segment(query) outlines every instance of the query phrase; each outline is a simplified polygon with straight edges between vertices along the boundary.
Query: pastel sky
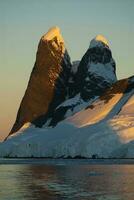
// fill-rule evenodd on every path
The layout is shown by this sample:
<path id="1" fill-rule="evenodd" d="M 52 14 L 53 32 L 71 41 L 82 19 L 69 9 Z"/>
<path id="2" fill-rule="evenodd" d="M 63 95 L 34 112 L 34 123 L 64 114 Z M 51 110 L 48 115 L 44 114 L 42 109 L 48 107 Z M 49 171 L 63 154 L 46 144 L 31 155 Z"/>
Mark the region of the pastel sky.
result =
<path id="1" fill-rule="evenodd" d="M 16 114 L 21 100 L 24 94 L 30 74 L 34 64 L 38 43 L 41 36 L 52 26 L 59 26 L 65 41 L 67 48 L 72 60 L 79 60 L 83 55 L 89 46 L 90 40 L 98 34 L 102 34 L 108 39 L 113 56 L 116 61 L 118 78 L 124 78 L 134 74 L 134 0 L 22 0 L 0 0 L 0 57 L 0 133 L 0 140 L 2 140 L 8 133 L 15 120 Z"/>

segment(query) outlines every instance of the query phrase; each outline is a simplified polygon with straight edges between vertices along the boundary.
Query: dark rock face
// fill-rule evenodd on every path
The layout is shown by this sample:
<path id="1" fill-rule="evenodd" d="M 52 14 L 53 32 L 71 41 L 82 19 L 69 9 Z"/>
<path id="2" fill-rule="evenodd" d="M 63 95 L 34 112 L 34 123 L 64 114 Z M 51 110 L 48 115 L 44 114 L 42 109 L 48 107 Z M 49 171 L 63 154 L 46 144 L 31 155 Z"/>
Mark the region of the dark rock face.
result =
<path id="1" fill-rule="evenodd" d="M 127 93 L 131 91 L 132 90 L 134 90 L 134 76 L 132 76 L 128 78 L 128 86 L 125 91 L 125 93 Z"/>
<path id="2" fill-rule="evenodd" d="M 69 98 L 71 98 L 75 96 L 76 94 L 76 83 L 75 85 L 78 70 L 78 68 L 80 61 L 75 61 L 72 63 L 71 74 L 70 72 L 69 83 L 69 88 L 68 92 L 69 94 Z"/>
<path id="3" fill-rule="evenodd" d="M 32 72 L 30 78 L 26 91 L 21 103 L 17 116 L 16 121 L 10 133 L 11 134 L 17 131 L 27 122 L 32 122 L 37 120 L 40 116 L 45 115 L 51 115 L 54 109 L 62 102 L 66 99 L 68 91 L 68 81 L 71 69 L 71 65 L 70 58 L 65 48 L 63 39 L 59 32 L 59 30 L 57 27 L 50 30 L 46 35 L 42 37 L 39 44 L 37 53 L 36 57 L 36 61 Z"/>

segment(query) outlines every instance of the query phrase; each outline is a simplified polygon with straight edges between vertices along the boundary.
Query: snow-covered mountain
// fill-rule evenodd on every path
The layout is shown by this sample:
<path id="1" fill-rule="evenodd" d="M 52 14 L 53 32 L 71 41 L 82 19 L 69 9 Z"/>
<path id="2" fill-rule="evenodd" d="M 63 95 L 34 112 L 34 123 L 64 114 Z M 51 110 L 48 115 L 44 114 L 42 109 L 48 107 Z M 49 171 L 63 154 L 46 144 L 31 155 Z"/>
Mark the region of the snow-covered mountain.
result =
<path id="1" fill-rule="evenodd" d="M 113 157 L 134 158 L 134 76 L 129 78 L 117 81 L 115 63 L 107 41 L 103 36 L 99 35 L 91 41 L 87 51 L 80 61 L 76 61 L 71 64 L 69 56 L 65 47 L 63 39 L 58 28 L 54 27 L 46 34 L 41 38 L 38 49 L 35 65 L 31 74 L 27 89 L 21 103 L 16 120 L 15 124 L 8 137 L 4 142 L 0 144 L 0 156 L 15 157 L 75 157 L 105 157 L 103 158 Z"/>
<path id="2" fill-rule="evenodd" d="M 37 127 L 41 127 L 46 124 L 48 126 L 56 126 L 58 122 L 59 122 L 67 117 L 72 115 L 77 112 L 90 103 L 91 103 L 98 97 L 103 94 L 107 88 L 109 88 L 113 83 L 117 81 L 116 74 L 116 67 L 114 59 L 112 58 L 112 54 L 107 41 L 103 36 L 98 35 L 98 36 L 94 38 L 91 42 L 89 47 L 85 54 L 82 58 L 81 61 L 77 61 L 73 62 L 71 69 L 71 73 L 69 78 L 68 97 L 63 103 L 56 107 L 52 115 L 52 117 L 50 116 L 46 121 L 46 115 L 42 116 L 38 118 L 33 122 Z"/>

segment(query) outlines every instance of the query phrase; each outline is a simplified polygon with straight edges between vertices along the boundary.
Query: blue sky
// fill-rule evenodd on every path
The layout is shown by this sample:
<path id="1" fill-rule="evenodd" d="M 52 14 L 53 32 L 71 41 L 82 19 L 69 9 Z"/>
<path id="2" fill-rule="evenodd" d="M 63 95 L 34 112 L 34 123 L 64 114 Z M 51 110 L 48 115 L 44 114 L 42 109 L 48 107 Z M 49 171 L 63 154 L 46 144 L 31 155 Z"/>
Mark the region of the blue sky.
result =
<path id="1" fill-rule="evenodd" d="M 0 0 L 0 37 L 1 41 L 0 50 L 0 90 L 1 94 L 0 107 L 0 138 L 7 134 L 15 119 L 17 110 L 27 85 L 27 83 L 31 71 L 35 61 L 35 57 L 39 40 L 42 35 L 52 26 L 56 25 L 60 27 L 63 36 L 69 53 L 71 57 L 71 60 L 77 60 L 81 58 L 89 46 L 90 40 L 98 34 L 103 34 L 108 39 L 117 67 L 117 72 L 118 78 L 124 78 L 134 74 L 134 17 L 134 0 L 56 0 Z"/>

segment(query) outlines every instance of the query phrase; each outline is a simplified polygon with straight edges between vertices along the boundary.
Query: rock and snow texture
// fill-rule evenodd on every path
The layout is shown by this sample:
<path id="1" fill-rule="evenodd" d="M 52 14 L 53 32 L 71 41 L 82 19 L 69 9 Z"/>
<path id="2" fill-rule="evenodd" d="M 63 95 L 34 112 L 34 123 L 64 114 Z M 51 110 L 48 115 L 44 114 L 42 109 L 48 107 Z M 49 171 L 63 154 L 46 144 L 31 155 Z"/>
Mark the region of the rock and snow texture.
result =
<path id="1" fill-rule="evenodd" d="M 44 118 L 49 117 L 46 115 L 51 115 L 55 107 L 56 107 L 66 99 L 67 95 L 68 87 L 68 83 L 71 67 L 71 63 L 70 58 L 65 47 L 64 41 L 61 35 L 58 27 L 54 27 L 47 31 L 49 32 L 42 37 L 39 43 L 38 49 L 36 57 L 36 61 L 30 77 L 30 79 L 26 91 L 19 108 L 17 116 L 16 121 L 10 133 L 12 134 L 20 129 L 24 124 L 28 122 L 32 122 L 40 116 L 44 116 Z M 36 122 L 38 126 L 38 122 Z"/>
<path id="2" fill-rule="evenodd" d="M 16 121 L 7 140 L 0 144 L 0 156 L 15 157 L 74 157 L 79 156 L 86 157 L 90 157 L 94 156 L 107 158 L 112 157 L 134 158 L 134 77 L 117 81 L 116 74 L 115 63 L 107 41 L 102 35 L 99 35 L 91 41 L 89 48 L 81 60 L 82 61 L 76 61 L 71 64 L 70 58 L 65 47 L 64 42 L 58 27 L 52 27 L 41 39 L 38 48 L 35 65 L 31 74 L 27 89 L 21 103 L 17 116 Z"/>
<path id="3" fill-rule="evenodd" d="M 20 129 L 25 123 L 30 122 L 38 127 L 49 126 L 56 126 L 59 122 L 63 120 L 67 117 L 72 115 L 83 108 L 86 104 L 91 102 L 101 95 L 108 88 L 116 81 L 115 67 L 115 63 L 114 61 L 106 39 L 103 36 L 99 35 L 91 41 L 90 46 L 86 53 L 83 57 L 81 61 L 75 61 L 71 64 L 70 58 L 65 47 L 64 41 L 61 35 L 58 27 L 53 27 L 42 37 L 39 43 L 38 49 L 36 57 L 36 61 L 32 72 L 30 78 L 25 94 L 20 105 L 15 123 L 10 133 L 12 134 Z M 73 102 L 72 105 L 67 106 L 68 102 Z"/>
<path id="4" fill-rule="evenodd" d="M 86 101 L 94 96 L 99 96 L 109 87 L 115 82 L 117 81 L 115 69 L 115 62 L 113 58 L 112 59 L 112 54 L 107 41 L 104 37 L 99 35 L 91 41 L 89 48 L 83 57 L 79 65 L 77 74 L 76 87 L 80 90 L 80 94 L 83 100 L 87 100 Z"/>
<path id="5" fill-rule="evenodd" d="M 104 95 L 98 99 L 91 105 L 78 113 L 78 119 L 76 124 L 76 118 L 77 114 L 65 120 L 60 123 L 54 128 L 35 128 L 33 124 L 28 123 L 21 129 L 16 133 L 10 136 L 7 141 L 0 145 L 0 156 L 19 157 L 51 157 L 55 158 L 64 157 L 74 157 L 79 156 L 91 158 L 93 156 L 101 157 L 106 158 L 134 158 L 134 82 L 131 82 L 131 78 L 119 81 L 111 88 Z M 85 122 L 86 119 L 91 119 L 91 123 L 87 121 Z M 103 109 L 103 115 L 100 114 Z M 83 113 L 87 111 L 89 113 Z"/>
<path id="6" fill-rule="evenodd" d="M 103 36 L 99 35 L 97 37 L 92 40 L 91 41 L 89 48 L 79 63 L 79 61 L 74 62 L 71 71 L 74 71 L 74 73 L 69 80 L 70 80 L 70 85 L 69 90 L 70 98 L 65 101 L 57 107 L 54 113 L 53 118 L 50 123 L 51 126 L 55 126 L 58 122 L 66 118 L 67 117 L 72 115 L 91 103 L 97 98 L 103 94 L 106 90 L 108 88 L 117 81 L 116 75 L 115 62 L 113 58 L 112 59 L 112 54 L 107 41 Z"/>
<path id="7" fill-rule="evenodd" d="M 121 108 L 134 92 L 134 91 L 132 88 L 131 90 L 127 92 L 127 89 L 132 85 L 129 79 L 125 79 L 118 81 L 100 97 L 94 102 L 90 105 L 83 109 L 67 119 L 69 122 L 74 124 L 79 127 L 86 126 L 88 125 L 97 123 L 103 120 L 104 119 L 110 119 L 119 112 Z"/>

